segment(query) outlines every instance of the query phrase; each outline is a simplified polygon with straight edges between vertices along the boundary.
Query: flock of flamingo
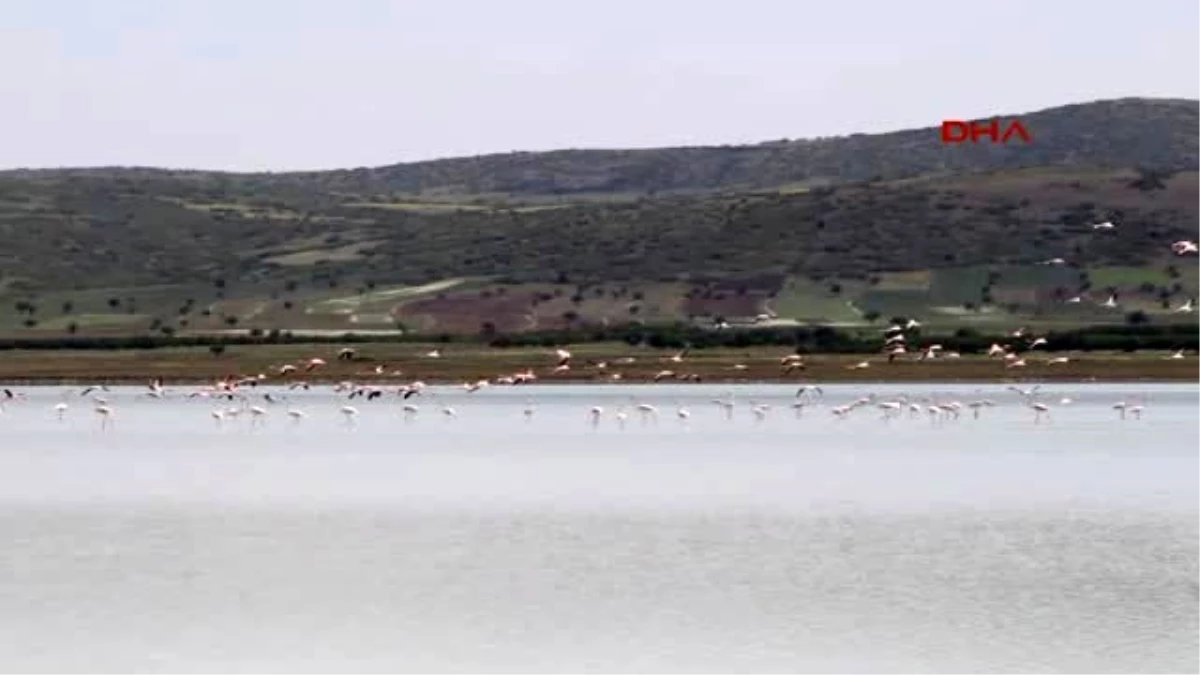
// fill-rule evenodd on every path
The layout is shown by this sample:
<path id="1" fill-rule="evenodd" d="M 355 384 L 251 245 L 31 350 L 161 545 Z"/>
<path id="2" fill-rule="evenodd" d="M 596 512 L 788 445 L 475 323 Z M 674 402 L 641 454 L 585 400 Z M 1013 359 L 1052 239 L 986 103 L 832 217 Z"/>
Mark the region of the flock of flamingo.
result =
<path id="1" fill-rule="evenodd" d="M 287 384 L 266 383 L 258 377 L 220 381 L 205 388 L 167 389 L 160 380 L 151 381 L 145 390 L 132 395 L 141 399 L 208 401 L 211 405 L 208 414 L 218 426 L 246 418 L 252 428 L 260 426 L 278 410 L 295 425 L 308 417 L 308 413 L 294 405 L 287 392 L 296 389 L 310 390 L 317 386 L 301 380 Z M 967 411 L 972 419 L 979 419 L 983 412 L 998 405 L 996 399 L 984 397 L 981 388 L 971 400 L 961 401 L 945 395 L 909 396 L 901 393 L 887 397 L 871 393 L 838 405 L 826 404 L 824 391 L 818 384 L 801 385 L 788 405 L 798 420 L 809 410 L 826 410 L 839 421 L 874 410 L 884 422 L 903 417 L 912 418 L 926 417 L 935 424 L 959 419 Z M 458 418 L 458 411 L 440 399 L 438 389 L 416 380 L 391 390 L 377 385 L 348 382 L 327 385 L 329 392 L 349 400 L 378 401 L 383 408 L 389 407 L 388 398 L 394 399 L 405 422 L 413 422 L 422 410 L 417 400 L 430 399 L 438 415 L 449 420 Z M 101 431 L 113 427 L 116 407 L 109 399 L 115 391 L 104 385 L 95 385 L 76 390 L 64 390 L 50 410 L 58 421 L 64 421 L 72 408 L 68 400 L 90 397 L 91 409 L 99 419 Z M 595 429 L 604 419 L 611 418 L 621 430 L 626 428 L 632 412 L 643 425 L 659 423 L 659 407 L 630 395 L 628 402 L 609 410 L 599 404 L 586 409 L 586 424 Z M 1050 417 L 1051 408 L 1067 406 L 1074 402 L 1068 397 L 1053 397 L 1037 385 L 1027 388 L 1009 385 L 997 392 L 1015 392 L 1021 405 L 1031 410 L 1034 424 Z M 1113 403 L 1112 408 L 1120 419 L 1140 419 L 1146 409 L 1145 396 Z M 0 415 L 29 401 L 24 393 L 7 388 L 0 389 Z M 731 392 L 710 401 L 722 412 L 726 420 L 733 420 L 739 404 Z M 764 421 L 775 406 L 748 398 L 745 405 L 756 422 Z M 361 409 L 348 402 L 336 409 L 347 427 L 354 428 Z M 483 380 L 441 389 L 472 394 L 492 385 L 492 381 Z M 527 399 L 520 412 L 526 422 L 532 422 L 537 410 L 533 397 Z M 674 415 L 682 425 L 691 419 L 692 411 L 677 401 Z M 562 364 L 570 359 L 569 353 L 559 348 L 556 354 Z M 785 356 L 784 362 L 795 363 L 794 359 Z M 295 372 L 287 365 L 280 369 Z"/>

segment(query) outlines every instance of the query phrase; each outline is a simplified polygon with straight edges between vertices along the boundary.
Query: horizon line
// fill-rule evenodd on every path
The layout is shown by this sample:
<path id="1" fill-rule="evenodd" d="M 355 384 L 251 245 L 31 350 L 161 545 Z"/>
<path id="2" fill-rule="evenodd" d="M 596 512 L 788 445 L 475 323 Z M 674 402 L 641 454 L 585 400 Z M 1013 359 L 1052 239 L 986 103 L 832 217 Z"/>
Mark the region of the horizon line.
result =
<path id="1" fill-rule="evenodd" d="M 776 138 L 771 140 L 680 145 L 568 146 L 500 151 L 471 154 L 443 155 L 368 166 L 339 166 L 318 168 L 237 170 L 233 169 L 188 167 L 160 165 L 115 164 L 0 167 L 0 175 L 18 173 L 88 171 L 150 171 L 180 173 L 242 175 L 278 175 L 347 172 L 465 160 L 527 154 L 548 154 L 566 152 L 629 152 L 665 150 L 748 148 L 780 144 L 829 141 L 857 136 L 878 136 L 926 130 L 937 130 L 944 119 L 931 126 L 907 127 L 868 132 L 852 132 L 838 135 Z M 1200 99 L 1187 97 L 1131 95 L 1071 102 L 1020 112 L 996 113 L 981 117 L 945 118 L 966 121 L 981 120 L 1029 115 L 1070 107 L 1125 101 L 1172 102 L 1200 104 Z"/>

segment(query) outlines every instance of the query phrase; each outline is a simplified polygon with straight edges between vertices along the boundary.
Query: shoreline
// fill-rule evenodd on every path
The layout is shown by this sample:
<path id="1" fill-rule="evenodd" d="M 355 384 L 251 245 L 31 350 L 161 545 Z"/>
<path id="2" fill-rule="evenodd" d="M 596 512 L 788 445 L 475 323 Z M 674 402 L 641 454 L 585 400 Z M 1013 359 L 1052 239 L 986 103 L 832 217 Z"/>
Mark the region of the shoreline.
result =
<path id="1" fill-rule="evenodd" d="M 281 345 L 232 347 L 218 356 L 203 348 L 136 350 L 15 350 L 0 352 L 0 383 L 13 386 L 140 385 L 160 378 L 165 386 L 211 385 L 218 380 L 256 378 L 261 385 L 276 386 L 304 381 L 312 385 L 345 382 L 379 386 L 398 386 L 417 380 L 433 385 L 460 384 L 485 380 L 503 386 L 497 379 L 531 371 L 538 378 L 518 386 L 549 384 L 708 384 L 871 384 L 935 382 L 950 383 L 1081 382 L 1196 383 L 1200 377 L 1200 361 L 1194 353 L 1175 359 L 1170 352 L 1027 352 L 1021 355 L 1025 367 L 1008 367 L 1003 359 L 979 355 L 921 360 L 909 355 L 890 364 L 881 354 L 804 354 L 805 367 L 785 373 L 781 361 L 793 351 L 778 347 L 697 350 L 681 356 L 675 352 L 613 344 L 571 346 L 570 370 L 555 372 L 558 362 L 554 348 L 509 349 L 432 345 L 354 345 L 355 360 L 337 359 L 341 346 Z M 303 368 L 311 358 L 324 359 L 326 363 L 307 373 Z M 289 363 L 298 371 L 280 376 L 280 368 Z M 427 356 L 434 349 L 442 350 L 439 359 Z"/>

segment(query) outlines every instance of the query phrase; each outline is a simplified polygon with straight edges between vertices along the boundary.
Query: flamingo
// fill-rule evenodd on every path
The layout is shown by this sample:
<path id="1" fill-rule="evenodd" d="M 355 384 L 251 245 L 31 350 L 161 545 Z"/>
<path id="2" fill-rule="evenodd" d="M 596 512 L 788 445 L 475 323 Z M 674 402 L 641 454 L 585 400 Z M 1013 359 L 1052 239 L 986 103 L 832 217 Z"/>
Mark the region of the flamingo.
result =
<path id="1" fill-rule="evenodd" d="M 1174 253 L 1179 256 L 1185 255 L 1191 253 L 1196 253 L 1200 252 L 1200 247 L 1198 247 L 1197 243 L 1189 240 L 1180 240 L 1171 244 L 1171 248 Z"/>
<path id="2" fill-rule="evenodd" d="M 359 413 L 358 409 L 353 406 L 348 405 L 340 407 L 339 412 L 343 415 L 346 426 L 354 426 L 356 417 Z"/>
<path id="3" fill-rule="evenodd" d="M 249 408 L 251 415 L 251 422 L 252 426 L 262 425 L 262 418 L 267 415 L 267 410 L 258 406 L 253 406 Z"/>
<path id="4" fill-rule="evenodd" d="M 68 404 L 64 402 L 60 402 L 54 406 L 54 410 L 59 421 L 62 421 L 68 409 Z"/>
<path id="5" fill-rule="evenodd" d="M 1034 410 L 1035 416 L 1034 418 L 1035 424 L 1040 422 L 1041 417 L 1044 413 L 1049 418 L 1049 408 L 1047 405 L 1040 403 L 1034 403 L 1029 406 Z"/>
<path id="6" fill-rule="evenodd" d="M 658 412 L 656 407 L 650 404 L 643 403 L 635 405 L 640 415 L 641 420 L 644 425 L 651 421 L 657 422 L 658 416 Z"/>
<path id="7" fill-rule="evenodd" d="M 594 428 L 598 426 L 601 417 L 603 413 L 603 408 L 600 406 L 593 406 L 589 411 L 589 415 L 591 426 Z"/>
<path id="8" fill-rule="evenodd" d="M 94 407 L 94 412 L 100 417 L 102 430 L 107 429 L 111 424 L 114 411 L 110 406 L 102 404 Z"/>
<path id="9" fill-rule="evenodd" d="M 676 411 L 676 415 L 681 423 L 685 423 L 689 420 L 690 416 L 690 411 L 685 408 L 686 407 L 679 406 Z"/>
<path id="10" fill-rule="evenodd" d="M 291 418 L 293 424 L 298 424 L 306 416 L 304 412 L 299 410 L 293 409 L 289 409 L 286 414 Z"/>

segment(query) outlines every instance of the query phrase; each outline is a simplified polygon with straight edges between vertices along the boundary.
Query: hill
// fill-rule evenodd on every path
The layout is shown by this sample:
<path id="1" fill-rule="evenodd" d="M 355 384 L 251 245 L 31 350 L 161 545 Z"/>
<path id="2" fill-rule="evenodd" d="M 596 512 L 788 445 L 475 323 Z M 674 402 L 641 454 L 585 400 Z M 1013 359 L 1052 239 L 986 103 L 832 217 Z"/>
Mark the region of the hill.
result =
<path id="1" fill-rule="evenodd" d="M 134 168 L 112 168 L 0 172 L 0 179 L 75 179 L 82 182 L 115 180 L 135 182 L 158 194 L 187 198 L 265 197 L 270 193 L 294 200 L 314 191 L 326 195 L 422 195 L 439 199 L 468 197 L 523 198 L 543 196 L 627 195 L 812 186 L 1039 166 L 1144 167 L 1174 170 L 1197 169 L 1200 104 L 1196 100 L 1128 98 L 1064 106 L 1018 115 L 1034 137 L 1034 143 L 942 145 L 937 127 L 843 137 L 774 141 L 745 146 L 687 147 L 629 150 L 566 150 L 547 152 L 522 152 L 320 172 L 238 174 Z"/>
<path id="2" fill-rule="evenodd" d="M 770 314 L 810 321 L 862 323 L 874 314 L 930 315 L 948 322 L 1022 321 L 1035 316 L 1073 320 L 1123 320 L 1128 313 L 1061 305 L 1079 292 L 1123 291 L 1136 308 L 1169 317 L 1172 304 L 1195 294 L 1194 266 L 1173 262 L 1167 243 L 1195 237 L 1198 217 L 1197 101 L 1124 99 L 1063 107 L 1020 116 L 1036 140 L 1029 146 L 942 146 L 933 130 L 727 148 L 532 153 L 398 165 L 379 169 L 287 174 L 231 174 L 140 169 L 77 169 L 0 172 L 0 329 L 40 332 L 245 329 L 384 330 L 403 325 L 441 331 L 517 330 L 591 321 L 653 320 Z M 1118 224 L 1111 232 L 1091 229 L 1103 219 Z M 1039 265 L 1053 257 L 1067 260 L 1064 266 Z"/>

